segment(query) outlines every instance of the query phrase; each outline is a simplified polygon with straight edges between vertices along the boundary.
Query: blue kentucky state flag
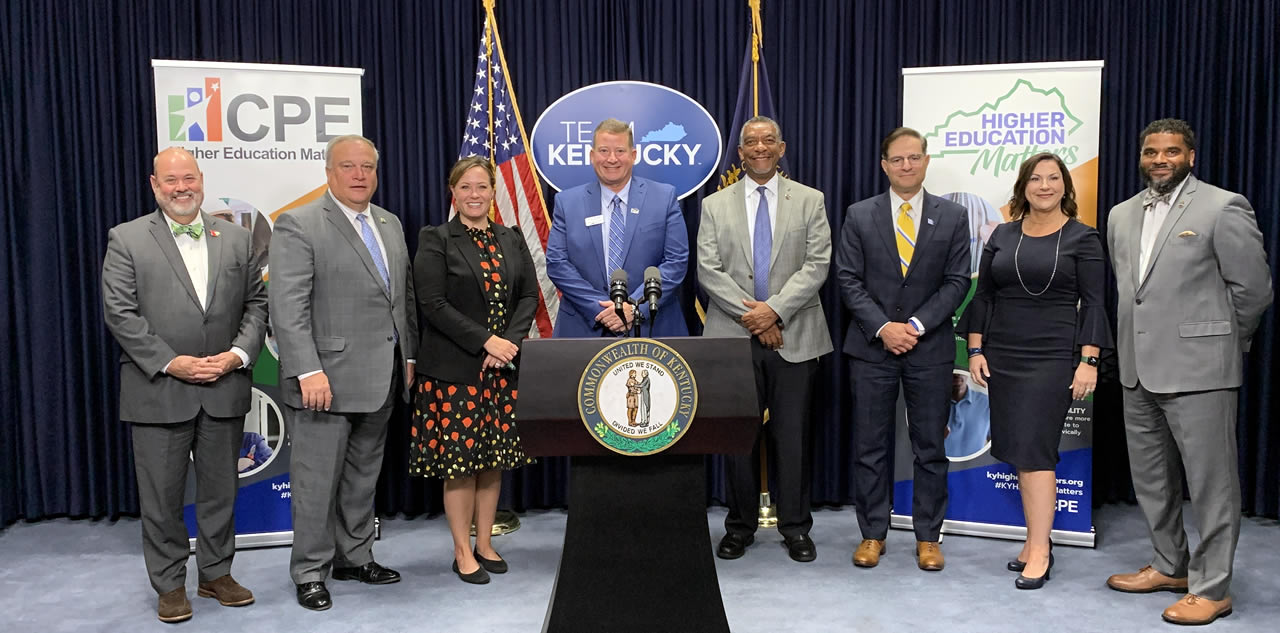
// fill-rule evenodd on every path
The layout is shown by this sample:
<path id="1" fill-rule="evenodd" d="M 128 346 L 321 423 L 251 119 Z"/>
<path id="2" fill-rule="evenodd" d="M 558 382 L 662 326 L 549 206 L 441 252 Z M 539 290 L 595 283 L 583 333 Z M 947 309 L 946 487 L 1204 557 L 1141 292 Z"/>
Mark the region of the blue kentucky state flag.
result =
<path id="1" fill-rule="evenodd" d="M 742 126 L 753 116 L 765 116 L 776 120 L 776 112 L 773 103 L 767 70 L 760 43 L 761 37 L 758 14 L 753 21 L 752 34 L 745 52 L 740 78 L 740 82 L 733 122 L 726 132 L 726 149 L 722 157 L 718 190 L 732 184 L 743 176 L 741 161 L 738 154 L 739 138 Z M 788 171 L 785 156 L 780 162 L 779 169 L 785 175 Z"/>

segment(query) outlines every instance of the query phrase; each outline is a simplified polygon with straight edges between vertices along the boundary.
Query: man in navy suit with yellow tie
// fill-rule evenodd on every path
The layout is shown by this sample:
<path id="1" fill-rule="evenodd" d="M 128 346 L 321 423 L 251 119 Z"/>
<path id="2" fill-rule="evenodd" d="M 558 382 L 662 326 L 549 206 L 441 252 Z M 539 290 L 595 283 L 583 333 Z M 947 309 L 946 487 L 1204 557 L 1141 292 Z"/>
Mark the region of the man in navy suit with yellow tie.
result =
<path id="1" fill-rule="evenodd" d="M 970 287 L 969 229 L 965 207 L 922 190 L 929 159 L 924 138 L 911 128 L 897 128 L 881 143 L 881 166 L 890 181 L 891 190 L 850 206 L 836 252 L 837 278 L 842 299 L 851 316 L 843 349 L 850 357 L 850 373 L 854 395 L 855 503 L 863 539 L 852 559 L 858 567 L 874 567 L 885 550 L 893 482 L 890 459 L 899 385 L 905 393 L 909 433 L 914 457 L 913 517 L 918 567 L 928 571 L 940 571 L 945 563 L 938 541 L 946 507 L 948 462 L 944 441 L 950 406 L 951 375 L 956 351 L 952 317 Z"/>
<path id="2" fill-rule="evenodd" d="M 639 300 L 643 295 L 643 271 L 650 266 L 660 269 L 662 294 L 652 336 L 686 336 L 688 332 L 676 291 L 685 276 L 689 251 L 687 230 L 673 186 L 632 176 L 637 154 L 631 127 L 616 119 L 605 119 L 594 131 L 591 159 L 598 181 L 565 190 L 556 196 L 552 224 L 546 252 L 547 274 L 563 295 L 554 333 L 555 337 L 589 337 L 621 334 L 630 326 L 636 309 L 649 319 L 647 306 L 636 308 L 624 303 L 626 323 L 618 316 L 609 295 L 609 279 L 615 270 L 627 271 L 630 299 Z"/>

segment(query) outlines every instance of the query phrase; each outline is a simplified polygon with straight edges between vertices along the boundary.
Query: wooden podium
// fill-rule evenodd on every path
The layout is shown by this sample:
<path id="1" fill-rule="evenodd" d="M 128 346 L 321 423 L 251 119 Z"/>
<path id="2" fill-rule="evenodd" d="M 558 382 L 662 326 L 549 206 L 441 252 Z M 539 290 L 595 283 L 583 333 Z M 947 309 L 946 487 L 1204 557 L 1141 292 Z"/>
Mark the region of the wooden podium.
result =
<path id="1" fill-rule="evenodd" d="M 748 338 L 681 337 L 660 339 L 682 356 L 696 378 L 698 401 L 695 415 L 681 439 L 663 452 L 641 457 L 619 455 L 597 442 L 580 417 L 577 391 L 584 367 L 615 338 L 525 340 L 521 354 L 517 416 L 523 448 L 530 456 L 571 456 L 568 518 L 562 555 L 542 631 L 552 633 L 729 632 L 715 568 L 706 513 L 705 454 L 749 454 L 760 420 Z"/>

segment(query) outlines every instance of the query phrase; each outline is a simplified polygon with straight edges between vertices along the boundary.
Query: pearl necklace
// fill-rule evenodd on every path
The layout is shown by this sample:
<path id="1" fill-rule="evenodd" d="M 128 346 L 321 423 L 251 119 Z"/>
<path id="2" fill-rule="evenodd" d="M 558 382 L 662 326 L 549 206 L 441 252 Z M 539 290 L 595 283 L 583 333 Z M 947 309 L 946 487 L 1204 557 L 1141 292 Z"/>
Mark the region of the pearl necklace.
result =
<path id="1" fill-rule="evenodd" d="M 1033 292 L 1028 289 L 1023 280 L 1018 262 L 1020 249 L 1025 234 L 1022 230 L 1019 226 L 1019 239 L 1017 247 L 1015 249 L 1015 272 L 1021 286 L 1025 292 L 1031 296 L 1039 296 L 1044 294 L 1050 287 L 1055 276 L 1058 265 L 1062 233 L 1067 223 L 1065 223 L 1057 230 L 1057 243 L 1055 247 L 1054 265 L 1049 279 L 1044 288 L 1038 292 Z"/>

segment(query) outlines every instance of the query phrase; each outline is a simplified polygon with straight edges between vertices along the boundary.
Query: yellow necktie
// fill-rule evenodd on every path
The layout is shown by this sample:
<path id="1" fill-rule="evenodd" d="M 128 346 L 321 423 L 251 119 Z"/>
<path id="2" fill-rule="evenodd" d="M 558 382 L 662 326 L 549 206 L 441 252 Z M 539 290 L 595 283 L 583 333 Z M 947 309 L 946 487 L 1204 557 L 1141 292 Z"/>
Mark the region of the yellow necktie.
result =
<path id="1" fill-rule="evenodd" d="M 911 204 L 904 202 L 900 207 L 896 224 L 895 236 L 903 274 L 905 276 L 913 256 L 915 239 L 915 224 L 908 214 Z"/>

